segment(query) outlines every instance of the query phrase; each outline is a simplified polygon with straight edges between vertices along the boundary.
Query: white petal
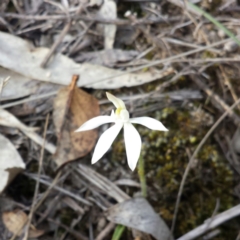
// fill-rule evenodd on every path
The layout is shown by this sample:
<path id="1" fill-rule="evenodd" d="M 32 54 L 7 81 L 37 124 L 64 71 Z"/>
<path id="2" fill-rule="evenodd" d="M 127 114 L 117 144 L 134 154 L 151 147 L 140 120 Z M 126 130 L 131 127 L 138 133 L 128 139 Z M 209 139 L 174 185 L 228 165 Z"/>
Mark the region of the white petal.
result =
<path id="1" fill-rule="evenodd" d="M 165 127 L 161 122 L 153 118 L 147 117 L 139 117 L 137 118 L 131 118 L 130 121 L 131 123 L 135 123 L 140 124 L 144 126 L 150 128 L 148 129 L 163 131 L 168 131 L 167 127 L 166 129 Z"/>
<path id="2" fill-rule="evenodd" d="M 123 122 L 129 122 L 129 112 L 125 109 L 124 109 L 120 111 L 120 116 Z"/>
<path id="3" fill-rule="evenodd" d="M 114 118 L 115 118 L 115 114 L 113 109 L 111 112 L 111 117 Z"/>
<path id="4" fill-rule="evenodd" d="M 136 165 L 140 155 L 141 149 L 141 138 L 138 132 L 135 128 L 131 123 L 125 123 L 124 126 L 124 137 L 126 150 L 128 163 L 129 166 L 132 171 L 135 169 Z"/>
<path id="5" fill-rule="evenodd" d="M 81 127 L 76 130 L 75 132 L 85 131 L 93 129 L 98 127 L 103 124 L 114 122 L 114 119 L 110 116 L 99 116 L 94 118 L 93 118 L 84 123 Z"/>
<path id="6" fill-rule="evenodd" d="M 111 94 L 107 92 L 106 93 L 107 97 L 109 100 L 110 101 L 114 104 L 116 108 L 121 108 L 125 109 L 126 108 L 124 102 L 120 99 Z"/>
<path id="7" fill-rule="evenodd" d="M 115 139 L 122 128 L 123 127 L 123 123 L 118 123 L 111 127 L 102 134 L 97 143 L 95 148 L 92 160 L 92 164 L 96 163 L 107 151 L 110 147 Z"/>

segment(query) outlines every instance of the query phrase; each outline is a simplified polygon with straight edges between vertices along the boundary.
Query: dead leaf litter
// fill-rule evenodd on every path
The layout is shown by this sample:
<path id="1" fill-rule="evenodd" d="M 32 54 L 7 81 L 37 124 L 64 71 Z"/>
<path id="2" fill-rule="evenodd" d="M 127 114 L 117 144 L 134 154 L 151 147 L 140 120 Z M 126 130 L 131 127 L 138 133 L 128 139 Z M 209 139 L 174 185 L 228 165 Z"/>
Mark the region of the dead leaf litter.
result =
<path id="1" fill-rule="evenodd" d="M 111 239 L 120 233 L 119 240 L 170 239 L 189 240 L 198 238 L 223 240 L 239 238 L 239 225 L 236 217 L 239 216 L 239 130 L 240 114 L 239 21 L 240 13 L 237 1 L 175 1 L 110 0 L 14 1 L 0 1 L 0 212 L 0 239 L 24 239 L 24 235 L 38 240 L 55 239 L 94 239 L 98 240 Z M 91 165 L 91 155 L 98 137 L 107 129 L 108 125 L 86 132 L 74 132 L 87 120 L 100 115 L 111 115 L 112 108 L 105 96 L 106 90 L 124 100 L 131 117 L 149 116 L 161 121 L 168 127 L 169 132 L 161 133 L 137 127 L 142 137 L 142 155 L 144 159 L 147 190 L 147 199 L 141 197 L 142 184 L 139 180 L 137 171 L 132 173 L 126 166 L 126 157 L 122 137 L 117 138 L 109 150 L 98 163 Z M 50 120 L 46 132 L 44 128 L 47 116 Z M 35 187 L 38 194 L 34 197 Z"/>

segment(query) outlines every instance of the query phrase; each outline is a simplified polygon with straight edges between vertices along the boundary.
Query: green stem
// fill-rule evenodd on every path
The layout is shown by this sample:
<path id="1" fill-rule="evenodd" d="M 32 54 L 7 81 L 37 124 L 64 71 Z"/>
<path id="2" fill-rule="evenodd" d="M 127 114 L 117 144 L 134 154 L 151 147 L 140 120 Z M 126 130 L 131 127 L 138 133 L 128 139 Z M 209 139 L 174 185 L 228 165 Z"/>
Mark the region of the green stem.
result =
<path id="1" fill-rule="evenodd" d="M 141 187 L 142 196 L 146 198 L 147 196 L 147 188 L 145 175 L 144 164 L 144 160 L 141 154 L 139 159 L 138 166 L 138 173 L 140 181 Z"/>
<path id="2" fill-rule="evenodd" d="M 125 226 L 121 225 L 117 225 L 113 234 L 112 239 L 113 240 L 119 240 L 121 237 L 125 229 Z"/>
<path id="3" fill-rule="evenodd" d="M 219 28 L 222 29 L 225 33 L 227 35 L 231 38 L 240 46 L 240 42 L 238 38 L 222 24 L 216 19 L 211 15 L 202 9 L 200 8 L 196 5 L 190 2 L 187 2 L 188 5 L 196 11 L 203 15 L 206 18 L 214 24 Z"/>

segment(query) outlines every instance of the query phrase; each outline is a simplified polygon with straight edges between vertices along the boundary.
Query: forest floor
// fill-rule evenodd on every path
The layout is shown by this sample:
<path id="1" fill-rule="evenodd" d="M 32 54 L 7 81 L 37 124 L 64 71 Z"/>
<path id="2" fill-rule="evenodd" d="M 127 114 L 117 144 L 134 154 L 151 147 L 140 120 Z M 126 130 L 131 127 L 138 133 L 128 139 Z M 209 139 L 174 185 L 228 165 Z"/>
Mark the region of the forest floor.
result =
<path id="1" fill-rule="evenodd" d="M 0 201 L 0 239 L 79 240 L 124 240 L 213 239 L 217 240 L 240 239 L 239 215 L 240 181 L 240 80 L 240 56 L 240 6 L 236 0 L 184 0 L 148 1 L 136 0 L 1 0 L 0 5 Z M 123 100 L 131 117 L 149 116 L 160 121 L 169 131 L 155 131 L 140 125 L 134 125 L 141 136 L 142 144 L 138 166 L 133 172 L 129 167 L 125 147 L 123 130 L 108 150 L 96 164 L 90 164 L 97 139 L 112 125 L 106 124 L 87 132 L 75 132 L 83 123 L 99 115 L 110 115 L 115 108 L 107 98 L 106 91 Z M 133 140 L 130 145 L 135 148 L 136 144 Z"/>

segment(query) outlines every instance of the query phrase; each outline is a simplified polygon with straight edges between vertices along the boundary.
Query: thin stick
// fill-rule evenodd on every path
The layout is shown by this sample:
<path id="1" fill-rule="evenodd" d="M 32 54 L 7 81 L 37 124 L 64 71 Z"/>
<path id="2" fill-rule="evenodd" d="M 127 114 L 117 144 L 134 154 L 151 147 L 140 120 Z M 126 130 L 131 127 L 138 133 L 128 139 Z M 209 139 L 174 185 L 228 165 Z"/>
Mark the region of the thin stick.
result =
<path id="1" fill-rule="evenodd" d="M 36 95 L 32 95 L 32 96 L 25 99 L 16 101 L 11 103 L 6 103 L 8 104 L 1 105 L 1 108 L 7 108 L 22 104 L 28 102 L 33 101 L 44 98 L 50 97 L 55 95 L 59 92 L 57 91 L 52 91 L 52 92 Z"/>
<path id="2" fill-rule="evenodd" d="M 58 186 L 53 186 L 53 190 L 54 189 L 70 197 L 71 197 L 76 200 L 80 202 L 89 206 L 93 205 L 90 202 L 78 195 L 73 193 L 72 192 Z M 51 183 L 45 180 L 40 177 L 41 178 L 36 177 L 31 174 L 26 173 L 22 173 L 26 176 L 30 178 L 36 180 L 34 181 L 38 181 L 43 184 L 47 186 L 51 186 Z"/>
<path id="3" fill-rule="evenodd" d="M 128 25 L 128 26 L 132 25 L 147 24 L 166 23 L 166 21 L 171 22 L 178 22 L 182 17 L 183 16 L 178 16 L 172 17 L 165 19 L 162 16 L 158 18 L 154 19 L 145 19 L 147 18 L 137 19 L 137 20 L 133 22 L 128 20 L 118 19 L 107 19 L 98 17 L 91 15 L 85 16 L 81 14 L 72 14 L 68 16 L 72 20 L 80 20 L 88 22 L 96 22 L 106 24 L 113 24 L 121 26 L 122 25 Z M 0 17 L 28 20 L 42 21 L 47 20 L 64 20 L 68 17 L 64 14 L 54 15 L 28 15 L 13 13 L 0 13 Z"/>
<path id="4" fill-rule="evenodd" d="M 236 93 L 230 81 L 230 80 L 224 70 L 223 66 L 221 65 L 219 65 L 219 67 L 221 71 L 224 81 L 224 82 L 228 87 L 230 91 L 235 102 L 236 102 L 238 98 Z M 238 106 L 239 111 L 240 110 L 240 106 Z"/>
<path id="5" fill-rule="evenodd" d="M 69 30 L 71 26 L 71 21 L 69 21 L 65 26 L 60 34 L 59 38 L 55 42 L 52 46 L 48 53 L 40 65 L 43 68 L 45 68 L 48 62 L 53 54 L 56 50 L 59 45 L 62 41 L 64 37 L 67 33 Z"/>
<path id="6" fill-rule="evenodd" d="M 44 194 L 42 198 L 35 206 L 33 211 L 35 212 L 41 205 L 47 197 L 52 189 L 56 184 L 62 173 L 62 170 L 60 170 L 54 179 L 52 183 Z M 22 226 L 22 228 L 15 232 L 15 233 L 10 240 L 15 240 L 15 239 L 19 233 L 20 233 L 27 222 L 28 221 L 28 217 L 24 222 Z"/>
<path id="7" fill-rule="evenodd" d="M 179 238 L 176 240 L 191 240 L 196 238 L 208 231 L 215 228 L 224 222 L 233 218 L 240 215 L 240 204 L 236 206 L 217 215 L 213 217 L 213 219 L 211 218 L 205 221 L 204 224 L 203 224 L 196 228 Z M 210 224 L 209 222 L 210 220 Z"/>
<path id="8" fill-rule="evenodd" d="M 227 115 L 231 114 L 231 111 L 240 103 L 240 99 L 238 99 L 230 108 L 225 111 L 222 115 L 210 129 L 206 134 L 197 147 L 190 159 L 188 164 L 186 168 L 182 179 L 177 197 L 177 199 L 174 212 L 173 221 L 172 219 L 171 233 L 173 233 L 175 226 L 180 202 L 183 190 L 184 185 L 186 181 L 186 179 L 192 164 L 193 163 L 196 156 L 208 138 L 216 128 L 224 119 Z"/>
<path id="9" fill-rule="evenodd" d="M 32 204 L 30 212 L 28 218 L 28 222 L 26 226 L 26 230 L 25 235 L 23 239 L 23 240 L 27 240 L 28 238 L 29 230 L 34 211 L 34 207 L 36 203 L 38 193 L 39 189 L 40 181 L 39 181 L 42 168 L 43 164 L 43 159 L 45 146 L 46 134 L 49 121 L 49 113 L 46 118 L 46 120 L 44 128 L 43 140 L 43 144 L 41 150 L 39 162 L 38 173 L 37 179 L 38 179 L 36 183 L 34 195 Z"/>
<path id="10" fill-rule="evenodd" d="M 115 225 L 115 223 L 110 222 L 98 235 L 95 240 L 101 240 L 105 239 L 106 236 L 114 229 Z"/>
<path id="11" fill-rule="evenodd" d="M 231 111 L 229 106 L 222 100 L 220 96 L 216 94 L 209 88 L 208 87 L 203 81 L 196 76 L 194 75 L 190 75 L 192 80 L 193 81 L 204 91 L 205 91 L 206 94 L 225 111 L 227 111 L 231 114 L 229 114 L 232 118 L 235 124 L 238 125 L 240 122 L 240 117 L 232 111 Z"/>
<path id="12" fill-rule="evenodd" d="M 138 67 L 127 70 L 114 75 L 114 76 L 105 77 L 94 82 L 94 83 L 98 83 L 104 81 L 130 73 L 142 70 L 142 69 L 152 67 L 165 63 L 171 62 L 174 60 L 179 59 L 183 57 L 203 51 L 220 45 L 226 43 L 230 41 L 232 39 L 225 39 L 218 42 L 216 42 L 207 46 L 199 47 L 198 49 L 194 49 L 187 52 L 185 52 L 175 55 L 163 59 L 152 61 L 151 62 Z M 84 87 L 88 87 L 87 83 Z M 239 35 L 238 36 L 239 38 Z"/>

